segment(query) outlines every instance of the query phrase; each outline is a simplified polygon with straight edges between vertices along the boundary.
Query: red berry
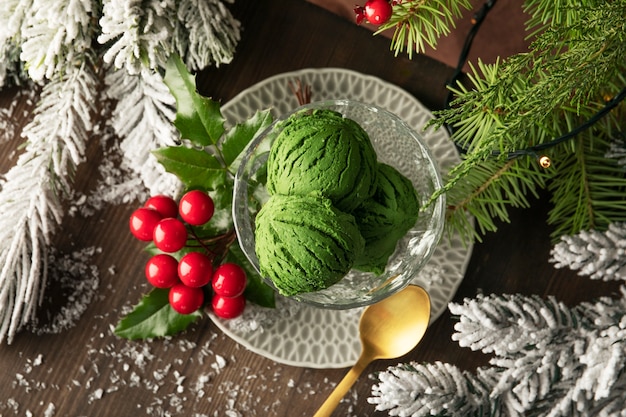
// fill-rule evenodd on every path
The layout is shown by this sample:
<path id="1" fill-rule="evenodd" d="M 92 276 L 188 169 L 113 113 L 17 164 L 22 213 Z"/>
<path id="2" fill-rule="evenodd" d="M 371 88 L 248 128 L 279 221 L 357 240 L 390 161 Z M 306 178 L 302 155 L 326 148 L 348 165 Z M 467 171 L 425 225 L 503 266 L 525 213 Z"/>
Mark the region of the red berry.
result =
<path id="1" fill-rule="evenodd" d="M 155 210 L 148 208 L 139 208 L 131 214 L 129 222 L 130 231 L 136 238 L 142 241 L 151 241 L 153 238 L 153 233 L 158 223 L 162 220 L 162 216 Z"/>
<path id="2" fill-rule="evenodd" d="M 365 10 L 363 6 L 357 6 L 353 9 L 356 16 L 356 22 L 359 26 L 365 19 Z"/>
<path id="3" fill-rule="evenodd" d="M 177 217 L 178 213 L 178 205 L 174 199 L 168 196 L 164 195 L 157 195 L 149 198 L 144 205 L 144 207 L 151 208 L 155 210 L 161 214 L 163 218 L 173 217 Z"/>
<path id="4" fill-rule="evenodd" d="M 162 251 L 171 253 L 180 250 L 185 246 L 187 238 L 187 231 L 184 225 L 180 220 L 173 218 L 165 218 L 158 223 L 154 229 L 153 238 L 156 247 Z"/>
<path id="5" fill-rule="evenodd" d="M 179 203 L 179 212 L 184 221 L 185 221 L 191 225 L 198 226 L 205 224 L 210 220 L 214 212 L 214 203 L 211 197 L 205 192 L 198 190 L 192 190 L 183 195 Z"/>
<path id="6" fill-rule="evenodd" d="M 189 287 L 181 283 L 177 283 L 169 291 L 169 303 L 174 310 L 181 314 L 190 314 L 198 310 L 204 302 L 204 291 L 200 288 Z"/>
<path id="7" fill-rule="evenodd" d="M 191 287 L 201 287 L 208 284 L 211 280 L 212 276 L 212 263 L 209 257 L 199 252 L 190 252 L 182 257 L 178 265 L 178 275 L 184 284 Z"/>
<path id="8" fill-rule="evenodd" d="M 392 14 L 392 6 L 388 0 L 368 0 L 364 6 L 364 15 L 368 22 L 375 25 L 380 25 L 387 22 L 390 18 Z"/>
<path id="9" fill-rule="evenodd" d="M 148 281 L 154 286 L 158 288 L 169 288 L 178 282 L 178 261 L 170 255 L 164 254 L 157 254 L 148 260 L 145 267 L 145 275 Z"/>
<path id="10" fill-rule="evenodd" d="M 212 299 L 212 307 L 214 312 L 217 316 L 222 318 L 229 319 L 234 318 L 242 314 L 245 308 L 246 301 L 245 297 L 241 295 L 236 297 L 225 297 L 219 294 L 215 294 Z"/>
<path id="11" fill-rule="evenodd" d="M 247 282 L 246 273 L 239 265 L 232 263 L 226 263 L 217 267 L 213 276 L 212 287 L 215 293 L 227 297 L 233 297 L 240 296 L 245 290 Z"/>

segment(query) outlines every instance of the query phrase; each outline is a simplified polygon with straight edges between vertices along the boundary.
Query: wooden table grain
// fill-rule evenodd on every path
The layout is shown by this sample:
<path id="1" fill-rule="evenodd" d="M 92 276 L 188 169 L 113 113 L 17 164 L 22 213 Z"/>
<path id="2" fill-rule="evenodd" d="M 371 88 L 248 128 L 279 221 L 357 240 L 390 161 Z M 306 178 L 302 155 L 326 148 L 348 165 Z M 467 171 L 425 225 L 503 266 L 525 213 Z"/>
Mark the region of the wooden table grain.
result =
<path id="1" fill-rule="evenodd" d="M 62 332 L 38 335 L 26 330 L 17 335 L 12 344 L 0 346 L 0 416 L 42 416 L 303 416 L 312 415 L 347 369 L 312 369 L 279 364 L 249 351 L 225 336 L 206 317 L 181 336 L 149 341 L 126 341 L 113 336 L 112 329 L 126 310 L 148 289 L 142 278 L 143 263 L 142 244 L 128 237 L 127 220 L 133 205 L 107 206 L 93 216 L 67 215 L 54 243 L 60 254 L 94 247 L 93 263 L 98 267 L 99 285 L 96 296 L 75 326 Z M 198 89 L 205 95 L 226 102 L 242 90 L 267 77 L 287 71 L 312 67 L 343 67 L 382 78 L 407 90 L 432 110 L 443 106 L 445 83 L 452 69 L 427 57 L 393 57 L 387 39 L 374 37 L 371 32 L 303 0 L 238 1 L 231 8 L 244 27 L 234 62 L 198 73 Z M 466 275 L 453 301 L 483 293 L 512 293 L 552 295 L 570 305 L 617 292 L 617 284 L 593 282 L 567 270 L 557 270 L 548 262 L 551 243 L 545 220 L 549 201 L 542 197 L 529 209 L 513 211 L 511 222 L 475 245 Z M 368 402 L 375 372 L 401 362 L 448 362 L 470 371 L 487 363 L 489 357 L 460 347 L 451 340 L 455 320 L 447 311 L 429 328 L 420 346 L 402 358 L 372 364 L 337 409 L 336 416 L 382 416 Z M 76 190 L 92 188 L 98 175 L 97 164 L 84 164 L 76 174 Z M 15 162 L 15 142 L 0 144 L 0 172 L 6 172 Z M 3 91 L 0 103 L 5 106 L 17 99 L 21 114 L 32 110 L 32 105 L 14 89 Z M 101 145 L 95 139 L 88 149 L 91 161 L 102 157 Z M 23 121 L 14 122 L 18 130 Z"/>

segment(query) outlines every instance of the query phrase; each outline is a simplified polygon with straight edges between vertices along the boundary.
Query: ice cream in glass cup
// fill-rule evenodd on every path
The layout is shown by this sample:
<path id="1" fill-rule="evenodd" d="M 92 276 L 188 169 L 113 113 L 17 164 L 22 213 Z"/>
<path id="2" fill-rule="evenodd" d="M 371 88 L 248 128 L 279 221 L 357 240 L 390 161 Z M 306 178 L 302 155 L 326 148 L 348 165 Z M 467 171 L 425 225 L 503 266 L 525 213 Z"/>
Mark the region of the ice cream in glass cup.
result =
<path id="1" fill-rule="evenodd" d="M 245 255 L 264 280 L 278 292 L 301 302 L 323 308 L 344 309 L 370 305 L 397 292 L 408 285 L 432 255 L 442 235 L 444 219 L 445 195 L 430 201 L 433 194 L 442 187 L 438 166 L 419 134 L 397 116 L 379 107 L 350 100 L 331 100 L 304 105 L 278 118 L 248 145 L 236 175 L 233 199 L 233 215 L 238 241 Z M 369 224 L 369 218 L 383 218 L 382 222 L 401 225 L 400 234 L 394 237 L 394 228 Z M 284 253 L 299 264 L 285 266 L 282 257 Z M 402 207 L 412 203 L 416 208 L 414 213 Z M 381 208 L 380 199 L 393 201 Z"/>

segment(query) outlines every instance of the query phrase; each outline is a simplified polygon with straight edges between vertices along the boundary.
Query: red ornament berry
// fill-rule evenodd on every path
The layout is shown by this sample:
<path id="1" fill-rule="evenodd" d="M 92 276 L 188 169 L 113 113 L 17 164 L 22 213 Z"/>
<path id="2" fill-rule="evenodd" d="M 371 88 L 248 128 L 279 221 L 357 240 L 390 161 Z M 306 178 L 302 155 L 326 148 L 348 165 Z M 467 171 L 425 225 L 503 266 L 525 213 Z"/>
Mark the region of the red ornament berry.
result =
<path id="1" fill-rule="evenodd" d="M 157 195 L 149 198 L 144 205 L 144 207 L 151 208 L 155 210 L 161 214 L 163 218 L 173 217 L 177 217 L 178 213 L 178 205 L 174 199 L 168 196 L 164 195 Z"/>
<path id="2" fill-rule="evenodd" d="M 181 314 L 190 314 L 198 310 L 204 304 L 204 291 L 200 288 L 189 287 L 181 283 L 177 283 L 169 291 L 169 303 L 174 310 Z"/>
<path id="3" fill-rule="evenodd" d="M 234 318 L 242 314 L 245 308 L 246 300 L 244 296 L 242 295 L 235 297 L 225 297 L 219 294 L 215 294 L 212 299 L 212 307 L 214 312 L 217 316 L 221 318 L 228 319 Z"/>
<path id="4" fill-rule="evenodd" d="M 212 263 L 210 258 L 202 253 L 198 252 L 190 252 L 182 257 L 178 265 L 178 275 L 184 284 L 191 287 L 201 287 L 208 284 L 211 280 L 213 271 Z"/>
<path id="5" fill-rule="evenodd" d="M 246 287 L 247 282 L 246 273 L 239 265 L 232 263 L 226 263 L 219 266 L 215 271 L 213 275 L 212 288 L 216 294 L 226 297 L 234 297 L 242 295 Z"/>
<path id="6" fill-rule="evenodd" d="M 185 246 L 187 238 L 187 231 L 184 225 L 180 220 L 173 218 L 165 218 L 158 223 L 154 229 L 153 238 L 156 247 L 162 251 L 171 253 L 180 250 Z"/>
<path id="7" fill-rule="evenodd" d="M 390 18 L 392 14 L 392 6 L 388 0 L 368 0 L 364 6 L 364 15 L 368 22 L 375 25 L 380 25 L 387 22 Z"/>
<path id="8" fill-rule="evenodd" d="M 178 275 L 178 261 L 170 255 L 166 254 L 157 254 L 148 260 L 145 267 L 145 275 L 147 279 L 154 287 L 161 288 L 169 288 L 179 282 Z"/>
<path id="9" fill-rule="evenodd" d="M 191 225 L 198 226 L 205 224 L 210 220 L 214 212 L 214 203 L 211 197 L 205 192 L 198 190 L 192 190 L 183 195 L 179 203 L 179 212 L 184 221 L 185 221 Z"/>
<path id="10" fill-rule="evenodd" d="M 131 214 L 129 222 L 130 231 L 136 238 L 142 241 L 151 241 L 153 238 L 153 233 L 158 223 L 162 220 L 162 216 L 155 210 L 148 208 L 139 208 Z"/>

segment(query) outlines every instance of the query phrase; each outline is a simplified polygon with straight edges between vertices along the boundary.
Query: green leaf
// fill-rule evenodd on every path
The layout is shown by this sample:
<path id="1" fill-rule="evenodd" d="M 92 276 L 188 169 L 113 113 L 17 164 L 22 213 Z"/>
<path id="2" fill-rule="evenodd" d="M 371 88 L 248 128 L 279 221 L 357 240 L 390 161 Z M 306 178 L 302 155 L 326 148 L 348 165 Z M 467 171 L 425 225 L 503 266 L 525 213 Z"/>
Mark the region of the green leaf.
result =
<path id="1" fill-rule="evenodd" d="M 206 224 L 213 232 L 214 235 L 224 233 L 233 228 L 232 208 L 233 194 L 232 178 L 226 178 L 226 184 L 215 189 L 215 191 L 209 192 L 214 202 L 214 213 L 211 221 Z"/>
<path id="2" fill-rule="evenodd" d="M 219 103 L 199 94 L 196 87 L 195 76 L 191 75 L 179 56 L 172 54 L 167 63 L 164 81 L 175 98 L 177 105 L 177 111 L 174 124 L 183 138 L 191 141 L 195 144 L 202 146 L 215 145 L 220 138 L 224 131 L 224 119 L 221 113 Z"/>
<path id="3" fill-rule="evenodd" d="M 212 155 L 202 150 L 189 148 L 181 146 L 157 148 L 153 153 L 167 171 L 174 174 L 185 184 L 187 188 L 201 188 L 207 190 L 213 190 L 226 183 L 227 172 L 217 159 Z"/>
<path id="4" fill-rule="evenodd" d="M 184 330 L 192 323 L 202 316 L 201 310 L 188 315 L 183 315 L 173 310 L 168 301 L 168 290 L 155 288 L 150 293 L 143 297 L 139 304 L 135 307 L 133 311 L 120 321 L 115 330 L 115 335 L 129 339 L 142 339 L 172 335 Z"/>
<path id="5" fill-rule="evenodd" d="M 257 112 L 249 119 L 242 123 L 235 125 L 226 135 L 222 147 L 222 153 L 226 165 L 230 167 L 233 163 L 257 134 L 272 123 L 273 118 L 269 110 Z"/>
<path id="6" fill-rule="evenodd" d="M 239 246 L 238 242 L 237 242 L 231 246 L 225 261 L 237 263 L 239 265 L 245 270 L 248 280 L 246 289 L 244 293 L 246 299 L 263 307 L 275 308 L 275 292 L 270 286 L 265 283 L 250 263 Z"/>

